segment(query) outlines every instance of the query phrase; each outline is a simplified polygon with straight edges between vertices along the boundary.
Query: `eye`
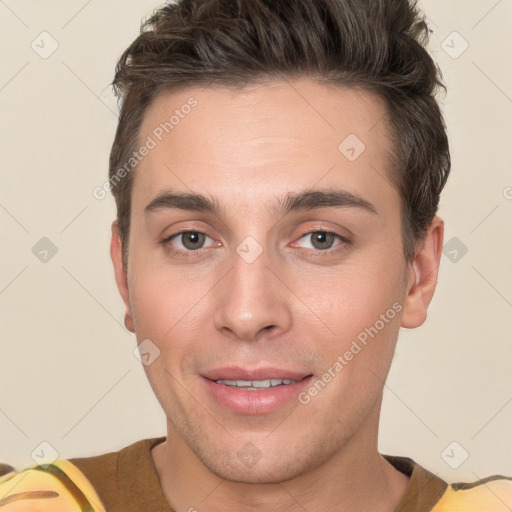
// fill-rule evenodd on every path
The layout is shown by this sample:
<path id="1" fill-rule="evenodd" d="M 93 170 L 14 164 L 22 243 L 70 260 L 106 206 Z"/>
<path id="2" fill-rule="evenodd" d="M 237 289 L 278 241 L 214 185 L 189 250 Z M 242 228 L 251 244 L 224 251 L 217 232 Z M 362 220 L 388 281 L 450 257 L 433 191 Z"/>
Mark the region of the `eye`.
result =
<path id="1" fill-rule="evenodd" d="M 171 245 L 177 247 L 176 253 L 197 251 L 201 249 L 206 239 L 209 239 L 213 241 L 214 240 L 205 233 L 194 230 L 189 231 L 183 231 L 173 234 L 161 242 L 165 245 Z M 214 241 L 213 245 L 220 245 L 219 243 Z M 178 242 L 172 242 L 175 238 Z"/>
<path id="2" fill-rule="evenodd" d="M 173 234 L 161 241 L 163 246 L 175 255 L 180 256 L 189 256 L 195 253 L 199 253 L 201 249 L 205 249 L 204 245 L 206 240 L 209 239 L 213 242 L 210 247 L 220 246 L 222 244 L 214 240 L 205 233 L 197 230 L 184 230 Z M 321 254 L 330 253 L 336 251 L 333 247 L 341 246 L 351 243 L 347 238 L 334 232 L 323 230 L 317 230 L 303 234 L 298 240 L 310 238 L 311 242 L 309 247 L 305 247 L 311 249 L 314 254 Z M 335 239 L 339 239 L 339 243 L 334 245 Z"/>
<path id="3" fill-rule="evenodd" d="M 333 247 L 333 244 L 337 238 L 340 242 L 334 246 L 336 247 L 345 243 L 349 243 L 349 240 L 345 237 L 336 233 L 322 230 L 315 231 L 309 232 L 301 236 L 300 239 L 306 239 L 309 237 L 311 241 L 311 247 L 316 253 L 327 252 Z"/>

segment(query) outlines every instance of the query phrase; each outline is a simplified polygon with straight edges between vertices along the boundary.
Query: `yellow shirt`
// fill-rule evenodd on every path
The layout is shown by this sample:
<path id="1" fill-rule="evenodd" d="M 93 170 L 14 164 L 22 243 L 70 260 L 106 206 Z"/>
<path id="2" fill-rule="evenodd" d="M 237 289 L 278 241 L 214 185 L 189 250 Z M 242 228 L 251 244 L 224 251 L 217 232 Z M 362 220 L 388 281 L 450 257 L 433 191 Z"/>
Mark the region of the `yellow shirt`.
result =
<path id="1" fill-rule="evenodd" d="M 151 455 L 151 449 L 165 440 L 165 437 L 140 440 L 118 451 L 92 457 L 65 459 L 58 459 L 47 467 L 35 465 L 16 472 L 12 467 L 0 464 L 0 511 L 1 512 L 174 512 L 163 493 Z M 424 468 L 410 458 L 383 454 L 387 461 L 411 478 L 408 489 L 395 512 L 510 512 L 512 508 L 512 477 L 495 475 L 470 483 L 457 483 L 449 484 Z M 202 510 L 197 503 L 196 509 Z"/>

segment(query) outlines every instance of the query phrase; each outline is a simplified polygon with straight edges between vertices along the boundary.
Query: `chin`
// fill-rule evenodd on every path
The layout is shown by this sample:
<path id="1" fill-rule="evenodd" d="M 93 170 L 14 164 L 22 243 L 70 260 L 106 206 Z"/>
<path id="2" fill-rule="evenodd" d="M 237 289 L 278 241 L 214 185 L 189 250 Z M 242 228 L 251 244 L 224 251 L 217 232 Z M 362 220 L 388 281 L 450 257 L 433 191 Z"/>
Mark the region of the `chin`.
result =
<path id="1" fill-rule="evenodd" d="M 302 450 L 288 450 L 286 454 L 272 448 L 268 449 L 270 456 L 260 452 L 250 442 L 233 454 L 229 449 L 221 454 L 218 450 L 215 454 L 209 453 L 207 457 L 200 457 L 201 461 L 209 470 L 217 476 L 232 482 L 251 484 L 263 484 L 280 483 L 297 477 L 307 472 L 322 463 L 321 456 L 317 456 L 318 460 L 309 453 L 306 453 Z"/>
<path id="2" fill-rule="evenodd" d="M 291 467 L 286 470 L 282 468 L 277 468 L 271 464 L 259 467 L 250 469 L 238 467 L 237 469 L 230 469 L 226 467 L 222 467 L 217 464 L 209 469 L 219 477 L 234 483 L 249 484 L 272 484 L 281 483 L 299 476 L 304 471 L 299 471 L 294 462 L 290 461 L 295 467 Z"/>

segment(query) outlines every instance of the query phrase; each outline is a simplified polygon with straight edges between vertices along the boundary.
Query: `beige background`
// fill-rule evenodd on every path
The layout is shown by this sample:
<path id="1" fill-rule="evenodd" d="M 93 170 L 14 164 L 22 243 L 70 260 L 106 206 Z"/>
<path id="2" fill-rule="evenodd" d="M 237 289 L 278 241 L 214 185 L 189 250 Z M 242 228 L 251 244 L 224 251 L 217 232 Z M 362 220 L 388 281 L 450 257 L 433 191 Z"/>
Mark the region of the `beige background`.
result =
<path id="1" fill-rule="evenodd" d="M 115 214 L 113 199 L 95 200 L 91 191 L 106 181 L 108 156 L 116 125 L 116 107 L 109 86 L 117 58 L 138 33 L 140 20 L 159 5 L 152 0 L 68 0 L 64 1 L 0 0 L 0 131 L 2 182 L 0 189 L 0 217 L 2 240 L 0 275 L 1 340 L 0 365 L 0 459 L 18 467 L 35 463 L 30 456 L 44 440 L 54 447 L 60 457 L 85 456 L 116 450 L 141 438 L 165 435 L 165 417 L 148 384 L 140 362 L 134 357 L 135 339 L 123 326 L 123 307 L 115 285 L 108 249 L 110 224 Z M 422 4 L 434 30 L 430 49 L 442 68 L 450 93 L 442 101 L 451 141 L 453 168 L 439 211 L 446 223 L 446 242 L 464 244 L 469 251 L 455 262 L 443 254 L 438 288 L 426 324 L 418 330 L 402 330 L 394 363 L 385 390 L 379 446 L 380 452 L 409 456 L 448 481 L 471 481 L 495 473 L 512 475 L 512 382 L 512 283 L 511 262 L 512 178 L 511 126 L 512 114 L 512 37 L 512 0 L 423 0 Z M 59 251 L 44 264 L 33 254 L 32 247 L 43 237 L 49 238 Z M 38 36 L 45 30 L 60 47 L 45 60 L 31 48 L 32 40 L 40 52 L 51 48 L 50 36 Z M 466 449 L 469 458 L 454 470 L 463 457 Z M 460 55 L 465 40 L 470 46 Z"/>

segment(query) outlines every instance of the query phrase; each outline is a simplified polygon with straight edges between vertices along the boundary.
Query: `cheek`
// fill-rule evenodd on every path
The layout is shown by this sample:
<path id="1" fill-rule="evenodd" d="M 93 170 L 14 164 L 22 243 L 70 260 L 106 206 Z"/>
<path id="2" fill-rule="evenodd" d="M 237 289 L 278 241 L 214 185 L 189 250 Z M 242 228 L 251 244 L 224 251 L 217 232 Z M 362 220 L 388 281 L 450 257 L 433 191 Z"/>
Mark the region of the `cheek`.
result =
<path id="1" fill-rule="evenodd" d="M 327 333 L 345 340 L 355 335 L 366 327 L 372 325 L 397 302 L 402 303 L 404 298 L 403 275 L 403 269 L 379 258 L 369 258 L 365 261 L 355 259 L 327 275 L 311 275 L 301 278 L 295 284 L 296 295 L 301 298 L 310 311 L 316 315 L 316 324 L 321 327 L 325 327 Z M 389 315 L 395 317 L 393 309 Z"/>
<path id="2" fill-rule="evenodd" d="M 145 334 L 148 329 L 155 333 L 159 333 L 158 337 L 169 330 L 180 318 L 184 317 L 194 304 L 196 296 L 201 296 L 200 278 L 195 279 L 184 272 L 183 267 L 162 266 L 155 258 L 141 250 L 134 250 L 131 264 L 131 278 L 129 282 L 130 300 L 135 323 L 140 330 L 139 335 Z"/>
<path id="3" fill-rule="evenodd" d="M 202 339 L 209 322 L 213 325 L 211 306 L 207 294 L 209 281 L 198 276 L 191 276 L 175 269 L 161 269 L 152 273 L 147 266 L 145 271 L 139 274 L 132 284 L 130 290 L 132 313 L 139 344 L 142 340 L 149 339 L 160 349 L 162 356 L 159 361 L 167 360 L 167 367 L 173 367 L 180 361 L 184 364 L 195 356 L 194 346 L 199 350 L 199 343 L 195 342 Z"/>
<path id="4" fill-rule="evenodd" d="M 322 330 L 327 333 L 323 341 L 322 351 L 325 370 L 335 374 L 337 383 L 332 388 L 333 394 L 336 387 L 341 396 L 346 396 L 352 385 L 364 389 L 370 394 L 374 394 L 381 384 L 379 377 L 384 380 L 390 366 L 399 331 L 403 299 L 402 270 L 398 264 L 391 265 L 381 257 L 352 265 L 332 274 L 326 282 L 328 287 L 322 297 L 321 290 L 317 285 L 315 293 L 309 296 L 309 300 L 317 306 L 314 310 L 318 317 L 322 319 Z M 308 319 L 305 317 L 303 328 L 308 330 Z"/>

